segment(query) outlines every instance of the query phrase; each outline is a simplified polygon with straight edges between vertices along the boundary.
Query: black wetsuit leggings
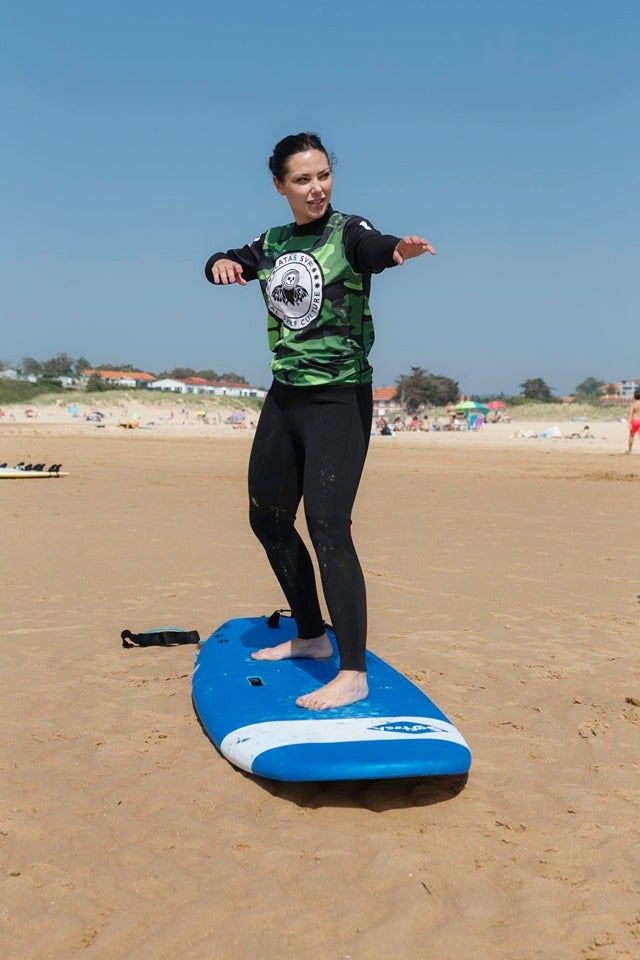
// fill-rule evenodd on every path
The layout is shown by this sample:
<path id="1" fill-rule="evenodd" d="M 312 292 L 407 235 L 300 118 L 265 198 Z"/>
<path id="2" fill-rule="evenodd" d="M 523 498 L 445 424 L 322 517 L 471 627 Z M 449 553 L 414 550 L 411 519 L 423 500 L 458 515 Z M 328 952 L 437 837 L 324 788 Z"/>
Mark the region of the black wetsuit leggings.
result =
<path id="1" fill-rule="evenodd" d="M 254 438 L 249 467 L 250 524 L 264 549 L 290 606 L 301 639 L 321 636 L 324 628 L 311 558 L 293 523 L 302 497 L 309 534 L 317 557 L 325 599 L 338 644 L 341 669 L 365 671 L 367 615 L 364 579 L 351 536 L 351 513 L 366 456 L 371 431 L 372 395 L 371 385 L 314 387 L 291 387 L 275 381 L 267 395 Z"/>

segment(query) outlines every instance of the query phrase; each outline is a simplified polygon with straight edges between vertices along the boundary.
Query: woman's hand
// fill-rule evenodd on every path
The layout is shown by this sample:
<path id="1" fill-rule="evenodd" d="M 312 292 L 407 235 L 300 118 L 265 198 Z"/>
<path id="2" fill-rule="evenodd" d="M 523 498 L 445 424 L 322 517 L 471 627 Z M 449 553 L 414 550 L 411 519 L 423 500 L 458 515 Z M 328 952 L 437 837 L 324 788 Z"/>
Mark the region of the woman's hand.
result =
<path id="1" fill-rule="evenodd" d="M 403 264 L 405 260 L 417 257 L 427 253 L 433 256 L 436 256 L 436 251 L 428 241 L 422 238 L 413 235 L 403 237 L 396 246 L 393 255 L 393 259 L 399 265 Z"/>
<path id="2" fill-rule="evenodd" d="M 215 262 L 211 269 L 214 283 L 227 285 L 228 284 L 238 283 L 241 285 L 247 285 L 247 281 L 243 277 L 243 269 L 240 264 L 232 260 L 223 258 Z"/>

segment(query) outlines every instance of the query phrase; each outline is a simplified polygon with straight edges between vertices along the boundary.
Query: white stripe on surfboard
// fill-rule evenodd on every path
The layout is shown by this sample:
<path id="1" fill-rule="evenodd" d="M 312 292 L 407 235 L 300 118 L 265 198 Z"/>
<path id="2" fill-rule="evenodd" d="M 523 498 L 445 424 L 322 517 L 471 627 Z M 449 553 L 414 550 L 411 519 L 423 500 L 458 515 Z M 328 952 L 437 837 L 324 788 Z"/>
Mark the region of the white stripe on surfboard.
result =
<path id="1" fill-rule="evenodd" d="M 64 477 L 70 474 L 67 472 L 53 472 L 46 470 L 41 471 L 33 470 L 26 470 L 10 468 L 0 468 L 0 479 L 24 479 L 43 478 Z"/>
<path id="2" fill-rule="evenodd" d="M 220 747 L 221 753 L 241 768 L 251 772 L 253 762 L 261 754 L 271 749 L 302 744 L 326 744 L 376 742 L 421 739 L 445 741 L 467 747 L 465 740 L 453 725 L 441 720 L 422 717 L 373 717 L 269 721 L 251 724 L 233 730 L 223 738 Z"/>

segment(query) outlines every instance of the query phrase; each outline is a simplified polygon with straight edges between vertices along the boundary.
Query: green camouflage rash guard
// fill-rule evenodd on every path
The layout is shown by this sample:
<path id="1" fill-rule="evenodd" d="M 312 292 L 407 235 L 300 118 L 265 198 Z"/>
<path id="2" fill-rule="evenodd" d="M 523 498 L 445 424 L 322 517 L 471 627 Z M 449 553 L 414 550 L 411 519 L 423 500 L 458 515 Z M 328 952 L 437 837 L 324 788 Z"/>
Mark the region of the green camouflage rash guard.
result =
<path id="1" fill-rule="evenodd" d="M 318 235 L 296 235 L 293 224 L 269 229 L 262 237 L 262 255 L 256 271 L 268 311 L 268 341 L 274 357 L 270 366 L 277 381 L 296 386 L 308 386 L 371 383 L 372 370 L 367 358 L 375 339 L 364 275 L 353 270 L 345 255 L 343 234 L 348 217 L 334 210 Z"/>
<path id="2" fill-rule="evenodd" d="M 372 276 L 395 264 L 393 253 L 400 238 L 378 232 L 366 219 L 340 213 L 330 208 L 318 221 L 301 225 L 293 223 L 271 229 L 243 247 L 213 254 L 204 267 L 208 282 L 215 283 L 211 270 L 219 259 L 230 259 L 239 264 L 245 281 L 259 280 L 267 308 L 269 345 L 274 354 L 272 369 L 277 381 L 296 386 L 367 384 L 373 378 L 368 356 L 374 341 L 373 325 L 368 301 Z"/>

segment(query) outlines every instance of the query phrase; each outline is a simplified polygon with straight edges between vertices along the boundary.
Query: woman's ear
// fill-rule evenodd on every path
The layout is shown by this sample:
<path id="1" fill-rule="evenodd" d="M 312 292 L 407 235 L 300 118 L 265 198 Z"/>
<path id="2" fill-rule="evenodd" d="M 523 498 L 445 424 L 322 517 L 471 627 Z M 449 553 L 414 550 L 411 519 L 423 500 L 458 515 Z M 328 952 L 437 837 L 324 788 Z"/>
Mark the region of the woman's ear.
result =
<path id="1" fill-rule="evenodd" d="M 273 176 L 273 182 L 275 187 L 277 191 L 280 195 L 285 195 L 284 187 L 280 180 L 275 176 Z"/>

